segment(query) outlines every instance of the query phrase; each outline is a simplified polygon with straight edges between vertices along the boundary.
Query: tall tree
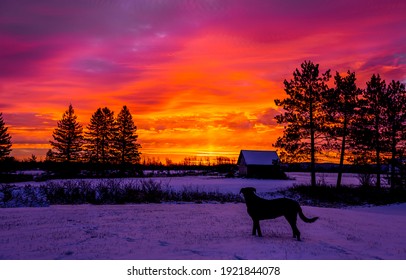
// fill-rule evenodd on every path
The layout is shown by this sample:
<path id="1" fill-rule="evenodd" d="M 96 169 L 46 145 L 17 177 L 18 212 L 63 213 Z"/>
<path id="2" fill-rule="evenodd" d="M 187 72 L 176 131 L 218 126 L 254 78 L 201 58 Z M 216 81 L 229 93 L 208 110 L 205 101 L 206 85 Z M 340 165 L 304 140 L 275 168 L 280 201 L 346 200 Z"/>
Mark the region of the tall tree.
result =
<path id="1" fill-rule="evenodd" d="M 342 76 L 337 71 L 334 77 L 335 89 L 327 93 L 325 96 L 323 107 L 326 117 L 326 130 L 328 137 L 327 145 L 331 150 L 331 148 L 339 150 L 340 160 L 336 186 L 340 188 L 342 179 L 343 167 L 347 148 L 351 130 L 350 128 L 355 117 L 355 108 L 357 107 L 358 97 L 361 93 L 361 91 L 356 85 L 356 79 L 355 72 L 348 71 L 346 76 Z"/>
<path id="2" fill-rule="evenodd" d="M 136 133 L 137 128 L 134 123 L 132 116 L 127 106 L 123 106 L 122 110 L 120 112 L 117 117 L 116 123 L 117 127 L 116 145 L 119 162 L 123 165 L 127 163 L 135 163 L 139 162 L 140 158 L 139 147 L 140 149 L 140 144 L 136 143 L 139 136 Z"/>
<path id="3" fill-rule="evenodd" d="M 114 117 L 114 112 L 109 109 L 110 108 L 104 107 L 106 108 L 99 108 L 92 116 L 89 124 L 87 127 L 88 131 L 85 132 L 86 138 L 86 143 L 85 148 L 88 153 L 89 159 L 94 162 L 107 163 L 112 162 L 116 158 L 116 154 L 115 143 L 117 129 L 116 124 Z"/>
<path id="4" fill-rule="evenodd" d="M 0 159 L 1 159 L 9 155 L 12 150 L 11 148 L 12 146 L 11 137 L 7 131 L 8 129 L 9 128 L 5 126 L 5 123 L 3 119 L 2 113 L 0 111 Z"/>
<path id="5" fill-rule="evenodd" d="M 400 157 L 406 150 L 406 96 L 405 85 L 397 81 L 392 80 L 392 81 L 387 87 L 384 100 L 383 114 L 386 124 L 383 131 L 383 135 L 389 144 L 390 153 L 391 175 L 391 186 L 393 189 L 396 185 L 396 168 L 398 168 L 397 161 Z"/>
<path id="6" fill-rule="evenodd" d="M 276 99 L 275 104 L 282 107 L 285 111 L 283 114 L 276 116 L 277 123 L 285 125 L 283 136 L 278 138 L 274 146 L 283 149 L 287 158 L 298 160 L 310 160 L 311 168 L 311 185 L 316 186 L 316 177 L 315 170 L 316 154 L 320 149 L 321 145 L 320 140 L 323 134 L 324 118 L 322 107 L 323 96 L 329 89 L 327 83 L 331 77 L 329 69 L 320 76 L 319 65 L 309 61 L 305 61 L 301 66 L 301 70 L 297 69 L 293 74 L 293 79 L 289 81 L 284 80 L 285 91 L 289 98 L 282 100 Z"/>
<path id="7" fill-rule="evenodd" d="M 83 129 L 82 125 L 78 122 L 72 104 L 70 104 L 68 109 L 64 113 L 61 120 L 57 122 L 57 127 L 52 134 L 54 141 L 50 141 L 53 151 L 48 155 L 52 155 L 52 160 L 63 162 L 76 162 L 80 160 L 82 155 L 82 147 L 84 138 L 83 135 Z"/>
<path id="8" fill-rule="evenodd" d="M 362 95 L 359 101 L 359 109 L 357 112 L 357 119 L 353 126 L 352 130 L 354 141 L 355 154 L 364 162 L 372 163 L 376 165 L 376 185 L 379 189 L 381 185 L 381 169 L 384 152 L 388 150 L 388 143 L 384 138 L 383 132 L 385 127 L 385 122 L 384 110 L 386 85 L 385 81 L 381 79 L 380 75 L 373 74 L 371 78 L 367 83 L 367 88 L 363 90 Z"/>

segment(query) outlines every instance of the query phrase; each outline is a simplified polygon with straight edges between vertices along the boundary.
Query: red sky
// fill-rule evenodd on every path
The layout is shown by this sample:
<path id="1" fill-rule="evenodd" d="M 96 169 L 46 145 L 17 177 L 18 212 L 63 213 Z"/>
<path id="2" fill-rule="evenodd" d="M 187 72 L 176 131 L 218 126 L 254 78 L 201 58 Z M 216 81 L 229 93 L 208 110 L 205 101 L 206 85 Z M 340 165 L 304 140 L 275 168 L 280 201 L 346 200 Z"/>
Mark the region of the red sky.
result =
<path id="1" fill-rule="evenodd" d="M 232 0 L 85 0 L 81 1 L 61 0 L 1 0 L 0 7 L 0 109 L 13 140 L 13 157 L 26 158 L 34 154 L 42 158 L 48 149 L 56 123 L 71 102 L 81 123 L 85 126 L 97 108 L 107 106 L 117 114 L 124 104 L 129 107 L 138 128 L 139 141 L 144 155 L 164 160 L 168 157 L 179 160 L 188 155 L 221 155 L 236 157 L 240 149 L 270 149 L 282 130 L 272 118 L 281 111 L 274 105 L 274 98 L 284 98 L 283 80 L 291 78 L 294 70 L 306 59 L 319 64 L 322 71 L 329 69 L 340 72 L 355 71 L 358 78 L 358 85 L 363 88 L 367 79 L 376 72 L 388 81 L 395 79 L 406 83 L 406 1 L 371 1 Z"/>

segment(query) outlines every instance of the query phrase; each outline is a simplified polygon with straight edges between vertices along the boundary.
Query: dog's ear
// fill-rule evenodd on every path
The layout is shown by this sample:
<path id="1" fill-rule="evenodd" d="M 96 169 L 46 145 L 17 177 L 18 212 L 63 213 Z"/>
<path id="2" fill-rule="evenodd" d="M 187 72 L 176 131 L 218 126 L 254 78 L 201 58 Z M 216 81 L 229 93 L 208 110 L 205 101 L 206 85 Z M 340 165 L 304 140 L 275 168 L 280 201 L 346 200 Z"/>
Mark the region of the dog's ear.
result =
<path id="1" fill-rule="evenodd" d="M 239 194 L 243 193 L 244 188 L 241 188 Z"/>

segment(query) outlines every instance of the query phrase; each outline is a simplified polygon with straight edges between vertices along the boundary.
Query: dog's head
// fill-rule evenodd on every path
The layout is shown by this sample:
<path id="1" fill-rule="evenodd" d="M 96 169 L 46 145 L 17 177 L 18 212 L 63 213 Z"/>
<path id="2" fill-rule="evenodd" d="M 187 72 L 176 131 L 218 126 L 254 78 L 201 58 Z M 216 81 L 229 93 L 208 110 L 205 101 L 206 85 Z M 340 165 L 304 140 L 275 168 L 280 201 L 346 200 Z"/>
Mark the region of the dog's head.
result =
<path id="1" fill-rule="evenodd" d="M 240 193 L 241 195 L 241 192 L 244 196 L 249 195 L 256 193 L 256 188 L 252 187 L 244 187 L 246 188 L 241 188 Z"/>

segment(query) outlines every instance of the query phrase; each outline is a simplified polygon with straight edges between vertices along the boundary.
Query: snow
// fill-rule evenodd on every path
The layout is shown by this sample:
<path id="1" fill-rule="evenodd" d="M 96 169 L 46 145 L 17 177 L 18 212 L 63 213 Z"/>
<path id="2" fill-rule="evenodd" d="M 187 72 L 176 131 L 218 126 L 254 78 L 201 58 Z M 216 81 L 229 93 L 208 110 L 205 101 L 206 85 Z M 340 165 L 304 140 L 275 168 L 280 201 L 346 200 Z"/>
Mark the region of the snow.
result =
<path id="1" fill-rule="evenodd" d="M 130 205 L 52 205 L 48 207 L 20 207 L 25 205 L 49 206 L 42 203 L 40 194 L 37 201 L 24 202 L 25 196 L 20 199 L 24 203 L 17 208 L 0 208 L 0 259 L 191 259 L 250 259 L 317 259 L 406 259 L 406 203 L 386 206 L 360 207 L 337 209 L 303 206 L 305 216 L 320 216 L 319 220 L 312 224 L 307 224 L 299 220 L 298 227 L 302 234 L 302 243 L 292 239 L 290 227 L 284 218 L 262 221 L 261 226 L 264 237 L 251 236 L 252 223 L 243 203 L 233 203 L 179 204 L 171 203 Z M 161 182 L 166 187 L 177 190 L 185 188 L 228 193 L 238 193 L 241 187 L 256 186 L 259 196 L 266 196 L 274 191 L 310 181 L 310 173 L 287 173 L 291 180 L 264 180 L 199 176 L 150 178 Z M 336 178 L 336 173 L 318 173 L 317 181 L 334 185 Z M 343 184 L 358 185 L 357 174 L 344 174 Z M 45 184 L 47 182 L 25 182 L 16 184 L 17 188 L 28 188 Z M 84 179 L 96 184 L 105 179 Z M 133 181 L 146 179 L 128 178 L 114 180 Z"/>
<path id="2" fill-rule="evenodd" d="M 208 191 L 217 191 L 223 193 L 238 193 L 242 187 L 255 187 L 258 192 L 270 192 L 291 187 L 296 184 L 310 184 L 310 173 L 304 172 L 288 172 L 286 173 L 290 180 L 264 179 L 227 178 L 216 176 L 193 176 L 171 177 L 132 178 L 116 179 L 111 179 L 114 180 L 129 182 L 128 181 L 136 183 L 136 181 L 150 179 L 162 183 L 163 186 L 167 186 L 174 190 L 181 190 L 184 188 L 191 188 Z M 317 173 L 316 180 L 320 183 L 325 183 L 331 185 L 335 185 L 337 178 L 337 173 Z M 344 173 L 342 179 L 342 185 L 358 185 L 359 183 L 357 174 L 348 173 Z M 46 182 L 41 182 L 32 181 L 28 182 L 21 182 L 12 184 L 18 186 L 26 186 L 24 185 L 38 186 L 46 184 Z M 101 180 L 110 180 L 108 179 L 76 179 L 76 181 L 85 180 L 96 184 Z M 64 180 L 50 180 L 47 182 L 59 182 Z"/>
<path id="3" fill-rule="evenodd" d="M 303 241 L 299 242 L 292 238 L 289 224 L 282 218 L 260 222 L 264 237 L 251 236 L 251 222 L 244 203 L 228 204 L 164 204 L 108 205 L 98 206 L 90 205 L 68 206 L 57 205 L 39 208 L 12 208 L 0 209 L 0 259 L 187 259 L 318 259 L 406 259 L 406 203 L 388 206 L 364 208 L 338 209 L 311 207 L 302 207 L 306 216 L 320 216 L 319 220 L 312 224 L 307 224 L 299 220 L 298 227 L 301 231 Z"/>
<path id="4" fill-rule="evenodd" d="M 40 207 L 49 206 L 49 202 L 41 190 L 41 186 L 48 185 L 57 185 L 62 186 L 66 185 L 89 186 L 97 186 L 101 185 L 108 186 L 113 186 L 128 185 L 137 186 L 142 185 L 142 181 L 151 180 L 160 185 L 163 190 L 180 191 L 187 190 L 193 192 L 210 192 L 230 194 L 239 194 L 241 187 L 255 187 L 259 195 L 268 198 L 280 197 L 283 194 L 276 192 L 293 186 L 296 184 L 308 184 L 310 180 L 310 174 L 301 172 L 292 172 L 287 174 L 291 180 L 276 180 L 233 178 L 227 178 L 216 176 L 195 176 L 173 177 L 132 178 L 104 179 L 83 179 L 51 180 L 44 182 L 38 182 L 34 181 L 14 183 L 12 188 L 7 188 L 13 198 L 3 201 L 6 194 L 2 184 L 0 184 L 0 208 L 19 207 Z M 317 182 L 334 185 L 336 180 L 337 174 L 333 173 L 317 173 Z M 354 174 L 343 174 L 343 184 L 352 185 L 356 185 L 358 181 L 358 175 Z"/>

